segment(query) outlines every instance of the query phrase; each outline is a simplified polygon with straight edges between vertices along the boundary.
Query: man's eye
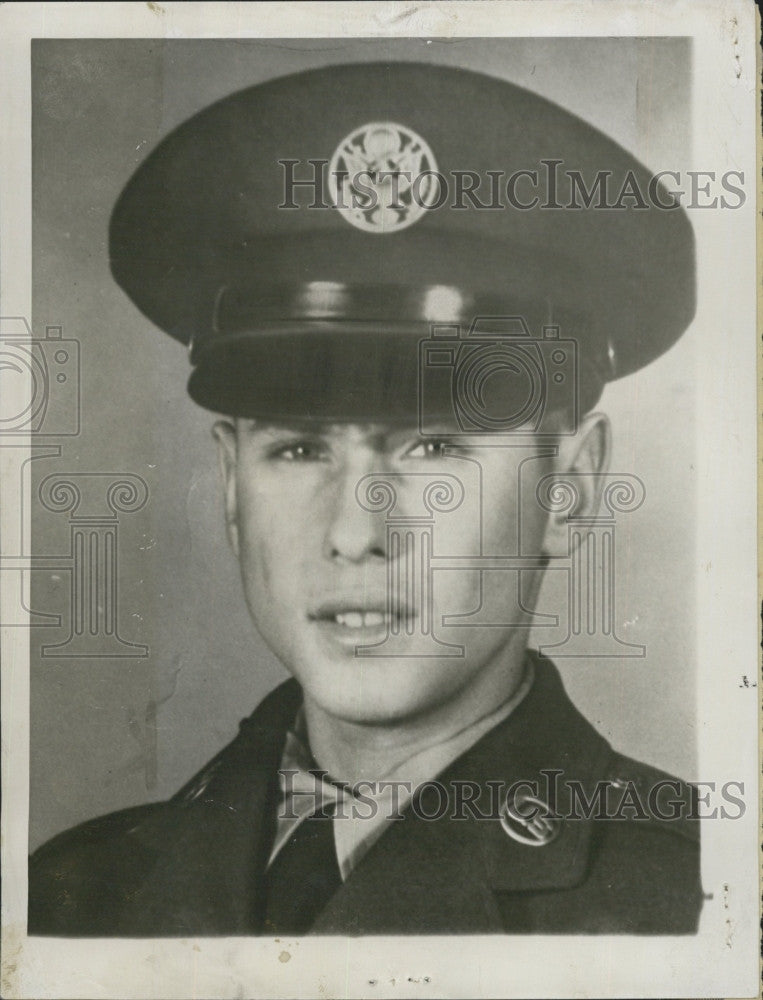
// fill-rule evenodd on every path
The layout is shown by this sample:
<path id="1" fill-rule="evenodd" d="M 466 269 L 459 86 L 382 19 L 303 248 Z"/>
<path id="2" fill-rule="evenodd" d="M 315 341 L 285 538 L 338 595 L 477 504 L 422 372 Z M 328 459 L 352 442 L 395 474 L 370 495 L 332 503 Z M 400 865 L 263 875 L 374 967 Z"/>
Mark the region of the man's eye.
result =
<path id="1" fill-rule="evenodd" d="M 452 446 L 447 440 L 430 439 L 428 440 L 423 440 L 412 446 L 406 453 L 406 457 L 417 459 L 430 459 L 443 458 L 448 454 L 447 449 Z"/>
<path id="2" fill-rule="evenodd" d="M 288 462 L 312 462 L 324 460 L 326 452 L 325 447 L 319 442 L 305 441 L 298 441 L 273 447 L 268 454 L 270 459 Z"/>

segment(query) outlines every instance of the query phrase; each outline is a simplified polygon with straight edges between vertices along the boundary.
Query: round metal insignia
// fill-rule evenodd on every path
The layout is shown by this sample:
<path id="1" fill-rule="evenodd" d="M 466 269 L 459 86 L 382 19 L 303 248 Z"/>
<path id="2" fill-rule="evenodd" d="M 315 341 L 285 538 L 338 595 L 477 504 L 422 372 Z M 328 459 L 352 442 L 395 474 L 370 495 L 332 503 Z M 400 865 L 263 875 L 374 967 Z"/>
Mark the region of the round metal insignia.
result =
<path id="1" fill-rule="evenodd" d="M 393 122 L 373 122 L 362 125 L 344 138 L 335 151 L 329 165 L 329 188 L 333 205 L 350 224 L 367 232 L 383 234 L 397 232 L 415 223 L 428 210 L 436 205 L 441 196 L 441 186 L 434 155 L 425 140 L 411 129 Z"/>
<path id="2" fill-rule="evenodd" d="M 511 803 L 507 802 L 501 812 L 500 821 L 505 832 L 517 842 L 536 847 L 546 846 L 554 841 L 561 831 L 561 820 L 551 813 L 549 805 L 536 797 L 527 795 L 515 800 Z"/>

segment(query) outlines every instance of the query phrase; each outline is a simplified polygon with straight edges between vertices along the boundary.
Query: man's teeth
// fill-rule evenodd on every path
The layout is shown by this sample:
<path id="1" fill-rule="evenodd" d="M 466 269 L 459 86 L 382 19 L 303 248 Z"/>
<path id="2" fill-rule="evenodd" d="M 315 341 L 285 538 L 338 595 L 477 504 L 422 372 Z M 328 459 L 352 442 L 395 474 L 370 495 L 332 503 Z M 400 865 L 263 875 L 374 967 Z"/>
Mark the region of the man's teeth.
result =
<path id="1" fill-rule="evenodd" d="M 340 625 L 350 628 L 359 629 L 365 627 L 373 627 L 385 624 L 389 619 L 387 615 L 383 613 L 374 611 L 363 612 L 357 611 L 350 611 L 352 612 L 338 613 L 334 615 L 334 620 Z"/>

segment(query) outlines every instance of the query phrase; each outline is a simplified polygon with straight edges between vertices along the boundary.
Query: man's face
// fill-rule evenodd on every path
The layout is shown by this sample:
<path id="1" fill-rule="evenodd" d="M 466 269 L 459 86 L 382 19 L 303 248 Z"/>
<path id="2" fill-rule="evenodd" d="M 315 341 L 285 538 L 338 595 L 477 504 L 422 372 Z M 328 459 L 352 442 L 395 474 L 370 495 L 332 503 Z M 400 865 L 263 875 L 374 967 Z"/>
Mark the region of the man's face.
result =
<path id="1" fill-rule="evenodd" d="M 483 572 L 458 564 L 479 556 L 541 556 L 547 516 L 534 497 L 537 481 L 552 468 L 551 448 L 526 435 L 512 441 L 479 434 L 448 443 L 407 430 L 383 425 L 269 425 L 244 419 L 216 425 L 225 479 L 229 534 L 240 563 L 246 599 L 253 618 L 264 639 L 316 704 L 333 717 L 364 723 L 403 722 L 445 706 L 476 686 L 499 695 L 509 672 L 523 657 L 529 617 L 543 574 L 538 565 L 520 573 L 498 569 Z M 374 646 L 385 655 L 357 655 L 363 646 Z M 368 477 L 377 477 L 389 485 L 377 492 Z M 434 561 L 428 569 L 423 553 L 430 542 Z M 439 646 L 426 634 L 430 618 Z M 393 644 L 385 643 L 390 629 L 399 633 Z"/>

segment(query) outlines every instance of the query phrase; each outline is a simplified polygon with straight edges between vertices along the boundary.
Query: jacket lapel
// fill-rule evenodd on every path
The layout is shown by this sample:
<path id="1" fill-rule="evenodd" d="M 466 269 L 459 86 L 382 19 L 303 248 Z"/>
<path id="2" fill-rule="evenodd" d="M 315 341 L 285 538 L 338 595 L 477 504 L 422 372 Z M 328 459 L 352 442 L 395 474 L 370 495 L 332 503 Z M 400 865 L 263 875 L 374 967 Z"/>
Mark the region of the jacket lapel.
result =
<path id="1" fill-rule="evenodd" d="M 428 821 L 409 808 L 403 821 L 394 821 L 364 857 L 322 913 L 313 930 L 313 934 L 454 933 L 496 933 L 533 930 L 522 924 L 522 905 L 517 896 L 516 925 L 508 929 L 495 899 L 498 893 L 520 893 L 573 887 L 585 878 L 590 853 L 591 821 L 585 819 L 558 821 L 555 838 L 539 845 L 521 842 L 508 834 L 497 816 L 506 791 L 514 782 L 528 782 L 520 790 L 533 792 L 562 816 L 569 815 L 567 781 L 578 781 L 588 796 L 604 773 L 611 749 L 569 702 L 554 664 L 537 659 L 534 687 L 513 714 L 446 769 L 437 779 L 448 795 L 448 809 L 441 819 Z M 479 785 L 478 815 L 463 807 L 457 820 L 456 788 L 460 782 Z M 437 813 L 439 794 L 422 796 L 418 812 Z"/>
<path id="2" fill-rule="evenodd" d="M 567 696 L 557 670 L 551 662 L 536 655 L 536 680 L 526 700 L 504 725 L 491 733 L 473 749 L 474 759 L 458 761 L 458 770 L 463 773 L 470 769 L 501 781 L 505 789 L 517 782 L 529 783 L 518 787 L 518 797 L 527 791 L 560 817 L 554 825 L 556 836 L 538 846 L 513 839 L 500 822 L 480 822 L 478 832 L 492 890 L 499 892 L 522 892 L 569 888 L 584 880 L 588 865 L 592 828 L 591 819 L 571 819 L 570 786 L 577 783 L 588 799 L 604 775 L 612 752 L 609 744 L 576 709 Z M 510 824 L 515 832 L 527 833 L 515 823 Z M 519 808 L 524 812 L 533 809 L 532 802 Z"/>
<path id="3" fill-rule="evenodd" d="M 295 682 L 287 682 L 267 697 L 252 716 L 242 724 L 239 736 L 171 800 L 166 814 L 153 829 L 140 832 L 159 851 L 157 863 L 124 917 L 131 924 L 135 912 L 140 912 L 140 925 L 150 933 L 205 935 L 257 933 L 261 906 L 262 880 L 275 827 L 275 805 L 278 792 L 277 776 L 287 728 L 292 722 L 302 695 Z"/>
<path id="4" fill-rule="evenodd" d="M 390 827 L 373 846 L 328 904 L 312 929 L 311 934 L 437 934 L 456 933 L 461 926 L 466 926 L 474 933 L 493 933 L 501 930 L 500 916 L 489 888 L 481 857 L 474 850 L 473 836 L 463 823 L 430 822 L 420 819 L 408 810 L 404 820 L 390 821 Z"/>

